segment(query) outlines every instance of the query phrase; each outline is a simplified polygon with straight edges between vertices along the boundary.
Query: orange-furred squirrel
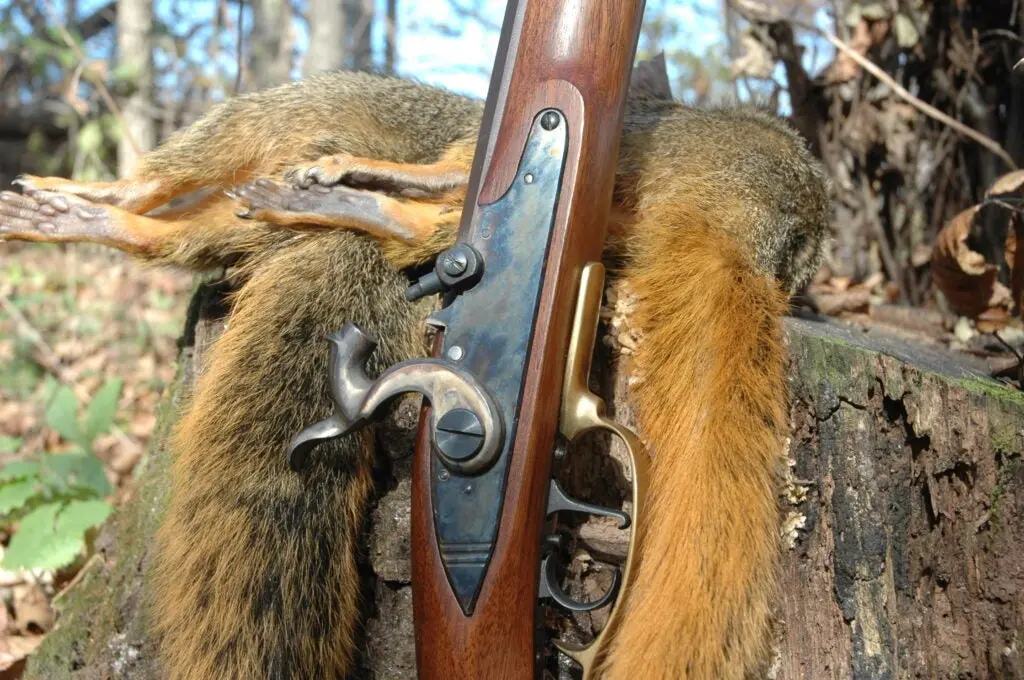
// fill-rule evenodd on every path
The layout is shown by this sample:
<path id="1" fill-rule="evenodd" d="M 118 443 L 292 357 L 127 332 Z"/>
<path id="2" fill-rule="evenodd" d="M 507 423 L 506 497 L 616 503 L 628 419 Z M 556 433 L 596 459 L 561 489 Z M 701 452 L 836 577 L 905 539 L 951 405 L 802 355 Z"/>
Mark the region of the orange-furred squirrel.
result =
<path id="1" fill-rule="evenodd" d="M 482 113 L 482 103 L 407 80 L 338 71 L 228 100 L 145 156 L 132 178 L 108 183 L 81 183 L 55 178 L 22 177 L 23 193 L 0 194 L 0 239 L 100 242 L 153 262 L 198 269 L 226 265 L 235 287 L 226 329 L 213 348 L 173 436 L 172 497 L 157 540 L 151 604 L 163 675 L 171 680 L 344 677 L 351 668 L 360 608 L 355 552 L 372 486 L 373 438 L 368 430 L 320 446 L 307 470 L 292 473 L 282 450 L 295 433 L 332 412 L 326 384 L 327 335 L 352 320 L 380 339 L 370 371 L 428 352 L 422 331 L 430 302 L 408 303 L 402 269 L 424 262 L 454 241 Z M 819 265 L 829 210 L 825 175 L 792 129 L 769 113 L 747 108 L 697 109 L 641 93 L 631 95 L 625 119 L 606 257 L 637 296 L 632 322 L 641 337 L 633 365 L 640 378 L 630 394 L 652 463 L 652 483 L 636 580 L 625 601 L 625 617 L 603 665 L 602 678 L 729 680 L 757 675 L 767 660 L 775 564 L 779 541 L 775 477 L 788 425 L 780 321 L 790 292 L 807 282 Z M 192 190 L 207 190 L 189 205 L 145 214 Z"/>

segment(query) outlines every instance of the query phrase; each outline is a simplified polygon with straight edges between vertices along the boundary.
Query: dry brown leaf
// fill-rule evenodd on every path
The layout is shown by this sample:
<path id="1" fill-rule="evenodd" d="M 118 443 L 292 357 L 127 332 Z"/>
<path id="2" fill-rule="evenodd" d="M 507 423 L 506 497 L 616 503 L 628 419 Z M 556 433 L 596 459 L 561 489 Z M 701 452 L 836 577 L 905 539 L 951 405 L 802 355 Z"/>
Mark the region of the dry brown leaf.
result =
<path id="1" fill-rule="evenodd" d="M 828 84 L 837 84 L 853 80 L 859 72 L 859 65 L 847 54 L 843 53 L 838 55 L 832 66 L 826 74 L 826 80 Z M 864 19 L 860 19 L 853 28 L 849 46 L 861 55 L 865 56 L 872 43 L 872 36 L 869 22 Z"/>
<path id="2" fill-rule="evenodd" d="M 1024 238 L 1024 218 L 1019 211 L 1014 211 L 1009 218 L 1009 224 L 1004 251 L 1004 259 L 1011 272 L 1011 297 L 1019 315 L 1024 306 L 1024 252 L 1018 252 L 1017 243 L 1019 238 Z M 1014 198 L 1019 199 L 1024 197 L 1024 170 L 1018 170 L 1003 175 L 995 181 L 986 193 L 985 198 L 993 200 Z"/>
<path id="3" fill-rule="evenodd" d="M 55 620 L 55 616 L 49 601 L 38 585 L 31 583 L 24 583 L 14 587 L 14 627 L 19 633 L 38 634 L 45 633 L 51 629 Z"/>
<path id="4" fill-rule="evenodd" d="M 1019 195 L 1024 185 L 1024 170 L 1017 170 L 1003 175 L 995 180 L 984 196 L 986 199 L 1012 195 Z"/>
<path id="5" fill-rule="evenodd" d="M 984 255 L 971 250 L 966 243 L 972 225 L 980 210 L 980 206 L 973 206 L 954 217 L 938 234 L 932 258 L 932 272 L 936 287 L 945 295 L 952 308 L 960 314 L 975 318 L 990 308 L 996 291 L 998 267 L 986 262 Z"/>
<path id="6" fill-rule="evenodd" d="M 820 313 L 830 316 L 838 316 L 844 313 L 855 312 L 865 312 L 869 310 L 871 297 L 870 291 L 865 289 L 854 289 L 830 294 L 813 294 L 814 301 Z"/>
<path id="7" fill-rule="evenodd" d="M 46 636 L 40 635 L 32 635 L 30 636 L 11 636 L 0 640 L 0 671 L 14 670 L 15 664 L 24 664 L 24 659 L 36 649 Z M 20 675 L 16 673 L 12 673 L 8 677 L 14 678 Z"/>
<path id="8" fill-rule="evenodd" d="M 1018 244 L 1024 237 L 1024 219 L 1018 214 L 1011 219 L 1012 227 L 1009 231 L 1004 255 L 1011 268 L 1011 296 L 1019 315 L 1024 309 L 1024 248 L 1018 248 Z"/>

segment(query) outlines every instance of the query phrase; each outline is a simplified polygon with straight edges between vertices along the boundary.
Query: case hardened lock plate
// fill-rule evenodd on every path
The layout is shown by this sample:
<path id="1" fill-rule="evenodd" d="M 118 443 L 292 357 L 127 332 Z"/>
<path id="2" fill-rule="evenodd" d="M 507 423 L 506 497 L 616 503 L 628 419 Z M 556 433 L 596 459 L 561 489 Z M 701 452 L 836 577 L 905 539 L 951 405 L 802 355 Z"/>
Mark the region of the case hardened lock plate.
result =
<path id="1" fill-rule="evenodd" d="M 560 191 L 569 133 L 564 115 L 548 108 L 535 117 L 515 178 L 508 191 L 496 202 L 480 207 L 465 243 L 474 247 L 483 257 L 484 269 L 481 279 L 469 289 L 454 296 L 449 305 L 431 316 L 430 323 L 444 328 L 442 355 L 468 373 L 495 400 L 506 430 L 502 449 L 494 464 L 478 474 L 465 475 L 453 470 L 435 454 L 431 458 L 431 490 L 434 524 L 443 565 L 457 600 L 466 616 L 471 615 L 494 549 L 512 445 L 515 440 L 517 420 L 550 239 Z"/>

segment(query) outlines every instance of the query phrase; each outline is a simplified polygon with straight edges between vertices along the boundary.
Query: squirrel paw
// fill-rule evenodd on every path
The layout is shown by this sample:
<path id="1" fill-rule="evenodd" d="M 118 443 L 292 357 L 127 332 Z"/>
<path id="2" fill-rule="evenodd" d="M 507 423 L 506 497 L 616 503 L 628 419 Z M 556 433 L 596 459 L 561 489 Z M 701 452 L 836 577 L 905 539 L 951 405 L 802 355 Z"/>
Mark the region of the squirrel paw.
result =
<path id="1" fill-rule="evenodd" d="M 361 165 L 355 157 L 343 154 L 321 158 L 312 166 L 295 168 L 285 173 L 284 179 L 301 189 L 308 189 L 316 185 L 323 187 L 330 187 L 345 183 L 359 184 L 368 188 L 380 188 L 373 186 L 376 180 L 380 180 L 372 172 L 360 167 Z"/>
<path id="2" fill-rule="evenodd" d="M 435 196 L 464 186 L 468 181 L 468 169 L 449 162 L 440 162 L 426 165 L 389 162 L 343 154 L 322 157 L 311 165 L 292 169 L 285 173 L 284 179 L 298 188 L 307 189 L 317 186 L 332 187 L 340 185 L 412 198 Z"/>
<path id="3" fill-rule="evenodd" d="M 89 202 L 115 206 L 133 213 L 141 214 L 161 203 L 164 198 L 164 183 L 160 180 L 141 181 L 137 180 L 123 180 L 111 182 L 80 182 L 58 177 L 40 177 L 22 174 L 11 182 L 15 186 L 20 186 L 25 194 L 37 192 L 57 192 L 77 197 Z"/>
<path id="4" fill-rule="evenodd" d="M 7 191 L 0 192 L 0 240 L 63 241 L 100 240 L 111 235 L 112 225 L 109 213 L 105 208 L 69 194 L 36 190 L 26 181 L 19 184 L 26 189 L 24 195 Z"/>
<path id="5" fill-rule="evenodd" d="M 328 187 L 314 185 L 307 189 L 281 185 L 267 179 L 260 179 L 224 192 L 228 197 L 239 202 L 244 207 L 234 213 L 239 217 L 294 228 L 314 227 L 352 229 L 390 240 L 413 241 L 424 238 L 435 229 L 439 211 L 444 207 L 428 204 L 403 203 L 379 193 L 342 186 Z"/>
<path id="6" fill-rule="evenodd" d="M 256 219 L 272 222 L 288 222 L 292 220 L 282 217 L 286 214 L 317 212 L 323 209 L 326 195 L 332 193 L 331 189 L 322 185 L 314 185 L 307 189 L 303 189 L 296 186 L 284 186 L 267 179 L 259 179 L 254 182 L 230 189 L 225 191 L 225 195 L 245 206 L 234 214 L 245 219 Z"/>

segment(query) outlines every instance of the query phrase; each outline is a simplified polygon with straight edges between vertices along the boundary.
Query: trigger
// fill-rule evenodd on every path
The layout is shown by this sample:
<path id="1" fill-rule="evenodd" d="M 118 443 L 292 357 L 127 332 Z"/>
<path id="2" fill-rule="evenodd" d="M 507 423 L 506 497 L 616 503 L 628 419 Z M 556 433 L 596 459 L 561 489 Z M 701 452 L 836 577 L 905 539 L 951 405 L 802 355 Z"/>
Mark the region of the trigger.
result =
<path id="1" fill-rule="evenodd" d="M 308 463 L 311 452 L 319 443 L 342 436 L 349 429 L 336 412 L 330 417 L 302 430 L 292 439 L 287 448 L 288 463 L 292 470 L 298 472 L 304 469 Z"/>
<path id="2" fill-rule="evenodd" d="M 621 571 L 615 567 L 612 574 L 612 583 L 606 592 L 596 600 L 589 602 L 582 602 L 575 600 L 565 593 L 560 586 L 553 554 L 549 554 L 542 562 L 538 595 L 539 599 L 549 598 L 567 610 L 575 612 L 589 612 L 610 604 L 616 596 L 621 582 Z"/>
<path id="3" fill-rule="evenodd" d="M 575 511 L 600 516 L 612 517 L 618 519 L 620 529 L 627 529 L 631 523 L 631 517 L 624 512 L 580 501 L 569 496 L 564 492 L 555 480 L 551 480 L 547 504 L 547 515 L 562 510 Z"/>

